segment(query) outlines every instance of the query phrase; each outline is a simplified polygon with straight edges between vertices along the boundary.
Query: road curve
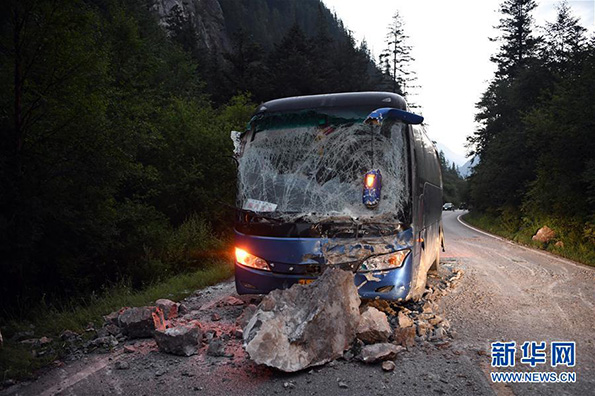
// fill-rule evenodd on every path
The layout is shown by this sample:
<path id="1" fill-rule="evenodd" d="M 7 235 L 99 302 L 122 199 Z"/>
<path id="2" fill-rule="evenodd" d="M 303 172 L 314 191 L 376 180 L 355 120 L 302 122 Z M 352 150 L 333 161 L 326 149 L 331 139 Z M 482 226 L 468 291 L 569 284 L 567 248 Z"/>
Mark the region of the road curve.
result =
<path id="1" fill-rule="evenodd" d="M 244 357 L 238 344 L 235 358 L 210 358 L 204 355 L 181 358 L 158 352 L 152 339 L 134 342 L 136 353 L 124 354 L 121 349 L 102 355 L 93 354 L 50 371 L 34 382 L 22 384 L 0 391 L 0 395 L 98 395 L 113 394 L 134 395 L 173 394 L 177 396 L 202 394 L 269 395 L 273 394 L 318 395 L 461 394 L 487 395 L 530 394 L 595 394 L 595 349 L 593 332 L 595 328 L 595 273 L 594 269 L 511 243 L 468 228 L 458 218 L 463 212 L 444 212 L 443 216 L 446 251 L 442 253 L 442 266 L 464 269 L 464 274 L 456 286 L 439 301 L 440 308 L 456 333 L 449 347 L 439 348 L 430 343 L 420 344 L 401 354 L 396 361 L 397 368 L 391 372 L 383 372 L 378 365 L 368 365 L 340 360 L 315 369 L 293 374 L 284 374 L 253 364 Z M 576 384 L 520 384 L 498 385 L 490 381 L 490 343 L 495 341 L 515 341 L 519 345 L 526 341 L 572 341 L 577 342 Z M 231 280 L 197 293 L 195 299 L 196 307 L 235 292 Z M 129 369 L 117 371 L 115 361 L 128 363 Z M 521 351 L 517 351 L 516 372 L 524 366 L 518 360 Z M 541 366 L 533 370 L 552 371 L 551 367 Z"/>
<path id="2" fill-rule="evenodd" d="M 491 341 L 516 341 L 519 346 L 526 341 L 547 341 L 549 358 L 549 346 L 552 341 L 576 341 L 577 363 L 573 370 L 577 372 L 577 383 L 548 385 L 522 384 L 510 386 L 514 394 L 560 394 L 595 394 L 595 269 L 533 249 L 527 248 L 472 228 L 461 220 L 461 212 L 443 212 L 446 251 L 443 255 L 444 261 L 456 260 L 457 266 L 465 271 L 464 280 L 457 289 L 443 299 L 442 303 L 448 317 L 458 333 L 457 342 L 463 350 L 488 348 Z M 549 360 L 547 365 L 538 365 L 533 371 L 550 371 Z M 490 371 L 489 358 L 484 364 L 484 371 Z M 515 372 L 526 366 L 518 363 L 518 355 Z"/>

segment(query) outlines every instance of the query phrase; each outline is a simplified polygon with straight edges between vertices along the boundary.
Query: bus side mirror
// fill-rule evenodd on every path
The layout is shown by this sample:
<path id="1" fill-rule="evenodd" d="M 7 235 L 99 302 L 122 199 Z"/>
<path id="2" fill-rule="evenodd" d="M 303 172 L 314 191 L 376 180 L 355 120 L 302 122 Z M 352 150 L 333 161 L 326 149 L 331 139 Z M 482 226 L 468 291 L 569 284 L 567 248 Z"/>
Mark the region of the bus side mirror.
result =
<path id="1" fill-rule="evenodd" d="M 402 110 L 393 108 L 379 108 L 370 113 L 367 117 L 364 122 L 366 124 L 376 125 L 380 125 L 385 119 L 397 119 L 409 124 L 420 124 L 425 120 L 422 116 Z"/>

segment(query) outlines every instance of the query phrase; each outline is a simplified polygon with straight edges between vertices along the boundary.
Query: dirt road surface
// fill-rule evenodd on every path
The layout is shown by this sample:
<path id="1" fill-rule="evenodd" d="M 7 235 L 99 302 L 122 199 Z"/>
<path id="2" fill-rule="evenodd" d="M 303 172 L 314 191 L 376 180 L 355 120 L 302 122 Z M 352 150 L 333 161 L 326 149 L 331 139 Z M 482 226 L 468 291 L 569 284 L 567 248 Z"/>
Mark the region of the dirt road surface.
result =
<path id="1" fill-rule="evenodd" d="M 385 373 L 379 365 L 367 365 L 354 361 L 338 360 L 330 364 L 294 374 L 285 374 L 251 363 L 243 352 L 240 340 L 231 338 L 224 357 L 210 356 L 205 353 L 186 358 L 159 353 L 153 339 L 127 342 L 135 348 L 134 352 L 126 354 L 120 346 L 108 354 L 90 354 L 81 359 L 50 370 L 34 382 L 19 384 L 3 391 L 0 395 L 108 395 L 112 394 L 135 395 L 269 395 L 273 394 L 304 395 L 322 395 L 459 394 L 499 395 L 558 394 L 595 395 L 595 273 L 594 269 L 504 241 L 469 228 L 459 221 L 460 212 L 445 212 L 443 216 L 446 250 L 442 255 L 442 264 L 464 270 L 463 278 L 438 303 L 444 316 L 449 320 L 455 333 L 450 343 L 438 347 L 431 343 L 420 343 L 397 357 L 395 371 Z M 516 366 L 512 369 L 491 368 L 490 343 L 496 341 L 515 341 L 519 347 L 524 341 L 546 341 L 548 346 L 548 363 L 533 368 L 520 362 L 521 352 L 517 346 Z M 228 295 L 236 295 L 232 280 L 196 293 L 187 304 L 205 324 L 224 333 L 227 326 L 233 328 L 233 320 L 244 307 L 229 307 L 220 320 L 213 322 L 208 309 L 199 310 Z M 538 384 L 494 384 L 490 378 L 490 371 L 574 371 L 577 377 L 576 383 Z M 576 341 L 576 366 L 551 368 L 549 364 L 549 346 L 552 341 Z"/>

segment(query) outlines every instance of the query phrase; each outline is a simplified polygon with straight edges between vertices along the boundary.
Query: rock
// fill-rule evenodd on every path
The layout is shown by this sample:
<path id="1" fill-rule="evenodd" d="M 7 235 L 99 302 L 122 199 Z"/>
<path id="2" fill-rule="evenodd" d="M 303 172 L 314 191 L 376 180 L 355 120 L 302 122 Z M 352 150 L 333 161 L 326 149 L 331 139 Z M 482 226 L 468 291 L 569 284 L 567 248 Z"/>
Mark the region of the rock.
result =
<path id="1" fill-rule="evenodd" d="M 402 311 L 401 310 L 398 314 L 398 324 L 400 328 L 404 328 L 411 327 L 414 325 L 414 321 Z"/>
<path id="2" fill-rule="evenodd" d="M 136 352 L 136 348 L 135 347 L 130 345 L 127 345 L 123 347 L 125 353 L 132 353 Z"/>
<path id="3" fill-rule="evenodd" d="M 178 315 L 179 304 L 175 302 L 168 299 L 158 299 L 154 304 L 161 309 L 166 320 L 172 319 L 177 317 Z"/>
<path id="4" fill-rule="evenodd" d="M 361 355 L 361 360 L 366 363 L 372 363 L 380 361 L 388 360 L 392 360 L 396 358 L 397 354 L 404 349 L 402 346 L 398 346 L 390 343 L 378 343 L 376 344 L 366 345 L 362 348 Z"/>
<path id="5" fill-rule="evenodd" d="M 396 364 L 392 361 L 391 360 L 387 360 L 382 363 L 382 368 L 383 370 L 388 372 L 392 371 L 396 368 Z"/>
<path id="6" fill-rule="evenodd" d="M 209 345 L 207 349 L 207 355 L 215 357 L 221 357 L 225 356 L 225 347 L 222 341 L 220 340 L 212 340 L 209 344 Z"/>
<path id="7" fill-rule="evenodd" d="M 105 331 L 110 335 L 112 335 L 116 336 L 120 335 L 122 331 L 121 330 L 117 325 L 112 324 L 108 324 L 104 326 Z"/>
<path id="8" fill-rule="evenodd" d="M 386 314 L 373 307 L 366 307 L 364 311 L 362 312 L 357 330 L 357 337 L 366 343 L 370 344 L 378 342 L 386 342 L 392 332 L 390 325 L 387 318 Z"/>
<path id="9" fill-rule="evenodd" d="M 243 329 L 243 327 L 244 329 L 256 311 L 257 310 L 257 306 L 253 304 L 251 304 L 247 306 L 236 320 L 236 325 L 237 325 Z"/>
<path id="10" fill-rule="evenodd" d="M 220 305 L 229 306 L 238 306 L 246 304 L 244 302 L 244 301 L 234 296 L 228 296 L 219 302 Z"/>
<path id="11" fill-rule="evenodd" d="M 394 341 L 396 344 L 401 345 L 407 348 L 411 347 L 415 345 L 416 330 L 414 326 L 408 327 L 399 327 L 395 328 L 393 335 Z"/>
<path id="12" fill-rule="evenodd" d="M 428 332 L 429 329 L 430 331 L 432 326 L 429 323 L 422 320 L 419 320 L 417 324 L 417 333 L 421 338 L 425 337 Z"/>
<path id="13" fill-rule="evenodd" d="M 48 344 L 52 342 L 52 338 L 49 338 L 45 336 L 44 336 L 39 339 L 39 343 L 40 345 L 44 345 Z"/>
<path id="14" fill-rule="evenodd" d="M 351 344 L 355 338 L 359 317 L 360 298 L 354 283 L 354 274 L 331 266 L 315 282 L 305 285 L 296 284 L 286 290 L 274 290 L 263 299 L 258 309 L 244 329 L 245 348 L 251 359 L 258 364 L 264 364 L 288 372 L 294 372 L 309 367 L 323 364 L 340 357 Z"/>
<path id="15" fill-rule="evenodd" d="M 563 241 L 557 241 L 554 246 L 560 248 L 564 248 L 564 244 Z"/>
<path id="16" fill-rule="evenodd" d="M 547 226 L 544 226 L 538 230 L 536 234 L 532 237 L 532 240 L 543 243 L 547 243 L 551 240 L 556 236 L 556 233 L 551 229 Z"/>
<path id="17" fill-rule="evenodd" d="M 101 348 L 105 348 L 107 349 L 112 348 L 118 345 L 118 343 L 119 343 L 115 337 L 110 335 L 110 336 L 99 337 L 89 342 L 88 345 L 90 347 Z"/>
<path id="18" fill-rule="evenodd" d="M 443 318 L 439 316 L 436 316 L 428 320 L 429 324 L 433 326 L 435 326 L 442 322 L 443 322 Z"/>
<path id="19" fill-rule="evenodd" d="M 148 306 L 150 307 L 139 307 L 129 308 L 123 311 L 119 316 L 118 321 L 123 333 L 130 338 L 144 338 L 151 337 L 155 330 L 156 321 L 154 319 L 153 313 L 155 313 L 159 323 L 157 323 L 158 327 L 165 327 L 161 318 L 163 318 L 163 313 L 160 308 Z"/>
<path id="20" fill-rule="evenodd" d="M 165 329 L 157 329 L 154 334 L 155 339 L 160 351 L 181 356 L 190 356 L 198 353 L 202 339 L 202 330 L 198 322 L 194 321 L 185 324 L 178 324 L 177 326 Z"/>
<path id="21" fill-rule="evenodd" d="M 130 368 L 130 364 L 128 362 L 122 361 L 117 361 L 115 364 L 115 368 L 119 370 L 126 370 Z"/>
<path id="22" fill-rule="evenodd" d="M 213 313 L 211 316 L 211 320 L 213 321 L 217 321 L 221 320 L 221 316 L 217 313 Z"/>
<path id="23" fill-rule="evenodd" d="M 291 389 L 295 388 L 295 382 L 293 381 L 288 381 L 284 383 L 283 387 L 286 389 Z"/>
<path id="24" fill-rule="evenodd" d="M 105 324 L 113 324 L 117 326 L 119 326 L 119 318 L 120 314 L 130 308 L 128 307 L 124 307 L 120 309 L 120 310 L 112 312 L 110 314 L 103 316 Z"/>
<path id="25" fill-rule="evenodd" d="M 441 341 L 445 338 L 446 334 L 445 329 L 441 326 L 439 326 L 435 328 L 432 335 L 430 339 L 432 341 Z"/>
<path id="26" fill-rule="evenodd" d="M 178 307 L 178 315 L 185 315 L 189 313 L 190 313 L 190 311 L 188 307 L 185 304 L 181 303 L 180 303 Z"/>

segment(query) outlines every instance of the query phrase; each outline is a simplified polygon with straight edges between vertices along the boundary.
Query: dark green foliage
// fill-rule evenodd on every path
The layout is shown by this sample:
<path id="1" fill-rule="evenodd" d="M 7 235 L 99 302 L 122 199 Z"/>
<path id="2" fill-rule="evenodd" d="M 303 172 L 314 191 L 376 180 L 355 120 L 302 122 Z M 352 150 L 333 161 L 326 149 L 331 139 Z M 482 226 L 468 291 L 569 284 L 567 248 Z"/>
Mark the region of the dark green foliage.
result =
<path id="1" fill-rule="evenodd" d="M 364 45 L 357 49 L 352 37 L 320 1 L 265 0 L 221 3 L 231 35 L 231 48 L 202 48 L 192 19 L 180 9 L 173 9 L 165 21 L 170 31 L 165 31 L 145 0 L 12 0 L 2 3 L 0 17 L 0 106 L 0 296 L 3 314 L 16 313 L 43 298 L 47 303 L 89 294 L 122 281 L 136 288 L 200 267 L 206 256 L 220 255 L 225 248 L 217 235 L 229 235 L 233 212 L 224 205 L 234 203 L 235 177 L 230 130 L 243 130 L 255 106 L 250 103 L 288 95 L 374 89 L 380 74 Z"/>
<path id="2" fill-rule="evenodd" d="M 506 0 L 501 7 L 503 17 L 499 26 L 503 33 L 500 52 L 491 59 L 499 66 L 496 75 L 478 104 L 480 128 L 469 140 L 481 158 L 470 179 L 470 194 L 473 205 L 478 210 L 506 221 L 512 234 L 526 229 L 533 233 L 544 223 L 556 225 L 560 233 L 565 235 L 567 245 L 594 247 L 595 199 L 593 185 L 595 142 L 593 135 L 595 128 L 595 39 L 587 42 L 584 29 L 570 13 L 568 5 L 563 2 L 559 7 L 557 20 L 546 25 L 546 34 L 538 39 L 532 35 L 531 10 L 536 7 L 532 0 Z"/>
<path id="3" fill-rule="evenodd" d="M 197 253 L 217 247 L 210 228 L 201 218 L 207 218 L 221 229 L 226 213 L 217 200 L 233 202 L 234 166 L 226 156 L 231 151 L 230 130 L 243 127 L 252 108 L 243 97 L 215 111 L 204 97 L 196 66 L 188 54 L 171 43 L 143 3 L 111 1 L 90 3 L 70 1 L 13 1 L 4 5 L 1 40 L 2 45 L 0 171 L 0 290 L 3 308 L 15 310 L 15 302 L 23 306 L 42 297 L 71 296 L 98 289 L 107 282 L 128 278 L 136 286 L 197 266 Z"/>
<path id="4" fill-rule="evenodd" d="M 466 203 L 468 199 L 467 182 L 461 177 L 455 164 L 449 164 L 441 150 L 439 156 L 441 167 L 443 187 L 443 201 L 444 203 L 448 202 L 453 203 L 456 208 L 462 203 Z"/>

